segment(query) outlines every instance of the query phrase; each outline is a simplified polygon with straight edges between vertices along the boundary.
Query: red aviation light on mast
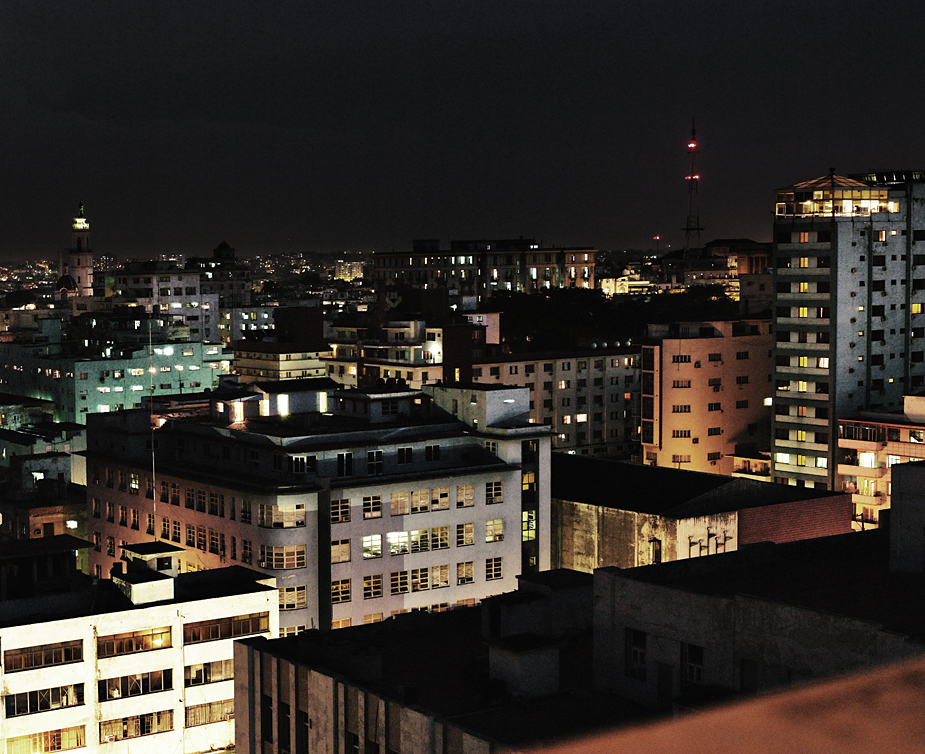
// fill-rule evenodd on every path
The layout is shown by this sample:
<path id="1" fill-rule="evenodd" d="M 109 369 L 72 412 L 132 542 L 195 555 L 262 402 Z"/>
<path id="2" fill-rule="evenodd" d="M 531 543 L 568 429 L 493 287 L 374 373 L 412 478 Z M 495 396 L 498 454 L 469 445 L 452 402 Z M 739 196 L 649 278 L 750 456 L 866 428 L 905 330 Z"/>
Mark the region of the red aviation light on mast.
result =
<path id="1" fill-rule="evenodd" d="M 697 145 L 696 141 L 692 140 L 691 140 L 687 146 L 690 150 L 696 149 Z"/>

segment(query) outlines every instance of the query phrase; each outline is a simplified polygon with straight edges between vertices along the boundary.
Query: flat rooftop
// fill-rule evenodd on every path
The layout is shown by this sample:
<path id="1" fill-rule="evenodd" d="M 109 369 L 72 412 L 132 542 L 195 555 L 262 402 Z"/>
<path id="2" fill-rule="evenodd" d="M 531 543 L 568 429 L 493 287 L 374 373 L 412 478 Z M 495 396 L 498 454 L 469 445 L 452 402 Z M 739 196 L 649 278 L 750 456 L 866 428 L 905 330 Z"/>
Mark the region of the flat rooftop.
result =
<path id="1" fill-rule="evenodd" d="M 624 726 L 654 717 L 650 711 L 612 695 L 590 689 L 591 654 L 590 634 L 580 638 L 573 636 L 559 643 L 562 692 L 542 697 L 514 698 L 497 694 L 497 685 L 489 680 L 489 645 L 482 637 L 480 608 L 466 608 L 440 613 L 403 615 L 378 623 L 325 632 L 313 631 L 277 640 L 248 639 L 243 641 L 256 649 L 298 664 L 323 670 L 382 697 L 415 707 L 483 737 L 509 747 L 536 746 L 618 726 Z"/>
<path id="2" fill-rule="evenodd" d="M 763 543 L 749 546 L 733 552 L 619 571 L 623 577 L 714 596 L 750 595 L 758 598 L 881 624 L 884 629 L 925 641 L 925 575 L 889 571 L 889 534 L 885 527 L 880 529 L 780 544 Z"/>
<path id="3" fill-rule="evenodd" d="M 4 601 L 0 614 L 0 627 L 27 625 L 103 614 L 145 609 L 154 605 L 179 604 L 193 601 L 270 591 L 276 592 L 276 588 L 259 582 L 269 577 L 243 566 L 232 566 L 224 568 L 181 574 L 174 579 L 174 599 L 135 605 L 108 579 L 90 582 L 87 587 L 49 596 Z"/>
<path id="4" fill-rule="evenodd" d="M 663 516 L 678 519 L 785 503 L 843 495 L 844 493 L 773 484 L 749 479 L 608 460 L 554 451 L 551 455 L 551 497 L 555 499 Z"/>

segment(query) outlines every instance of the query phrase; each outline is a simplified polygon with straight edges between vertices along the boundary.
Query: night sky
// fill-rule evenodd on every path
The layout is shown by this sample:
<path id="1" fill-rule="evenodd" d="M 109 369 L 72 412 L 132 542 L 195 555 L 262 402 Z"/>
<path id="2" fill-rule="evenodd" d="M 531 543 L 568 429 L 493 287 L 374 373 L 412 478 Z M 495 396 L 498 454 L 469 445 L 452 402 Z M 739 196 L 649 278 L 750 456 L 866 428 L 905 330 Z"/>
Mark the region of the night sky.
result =
<path id="1" fill-rule="evenodd" d="M 0 260 L 53 256 L 64 244 L 79 200 L 86 205 L 95 250 L 124 258 L 174 252 L 203 256 L 225 239 L 242 254 L 408 248 L 413 238 L 535 237 L 549 244 L 577 244 L 609 249 L 649 247 L 656 232 L 674 246 L 682 244 L 687 205 L 687 145 L 692 116 L 698 127 L 702 241 L 725 236 L 770 240 L 774 188 L 823 175 L 881 169 L 925 169 L 925 44 L 925 5 L 909 2 L 671 2 L 452 0 L 303 0 L 195 2 L 5 0 L 0 21 L 0 204 L 6 227 L 0 238 Z"/>

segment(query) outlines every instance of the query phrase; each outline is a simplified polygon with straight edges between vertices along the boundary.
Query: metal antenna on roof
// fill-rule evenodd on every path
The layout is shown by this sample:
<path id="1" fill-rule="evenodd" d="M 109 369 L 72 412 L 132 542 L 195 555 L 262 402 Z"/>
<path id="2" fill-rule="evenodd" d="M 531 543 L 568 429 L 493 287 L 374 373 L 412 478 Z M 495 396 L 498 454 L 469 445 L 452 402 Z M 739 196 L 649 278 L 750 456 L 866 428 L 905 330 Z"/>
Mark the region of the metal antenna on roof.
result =
<path id="1" fill-rule="evenodd" d="M 692 117 L 691 137 L 688 144 L 688 150 L 690 157 L 690 168 L 686 178 L 688 185 L 689 203 L 687 220 L 685 228 L 685 241 L 684 256 L 686 257 L 691 248 L 692 237 L 696 243 L 696 248 L 700 249 L 700 232 L 704 229 L 700 226 L 699 215 L 695 214 L 696 210 L 696 196 L 698 191 L 699 177 L 695 169 L 695 161 L 697 149 L 695 122 Z"/>

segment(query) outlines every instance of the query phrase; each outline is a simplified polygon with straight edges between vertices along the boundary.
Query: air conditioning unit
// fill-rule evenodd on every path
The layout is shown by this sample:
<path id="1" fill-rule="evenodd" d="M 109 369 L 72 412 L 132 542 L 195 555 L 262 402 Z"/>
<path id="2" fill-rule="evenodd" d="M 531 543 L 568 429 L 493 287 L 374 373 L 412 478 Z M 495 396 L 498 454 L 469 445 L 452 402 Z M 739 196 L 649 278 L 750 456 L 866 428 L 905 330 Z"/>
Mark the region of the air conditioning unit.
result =
<path id="1" fill-rule="evenodd" d="M 113 735 L 106 735 L 103 739 L 102 743 L 113 743 L 115 740 L 115 736 Z"/>
<path id="2" fill-rule="evenodd" d="M 258 566 L 262 568 L 266 568 L 267 566 L 267 562 L 262 560 L 258 562 Z"/>

